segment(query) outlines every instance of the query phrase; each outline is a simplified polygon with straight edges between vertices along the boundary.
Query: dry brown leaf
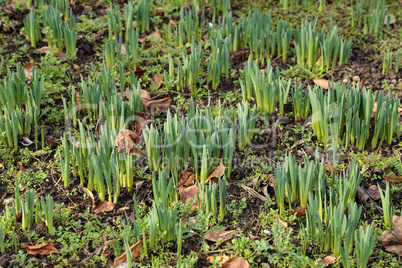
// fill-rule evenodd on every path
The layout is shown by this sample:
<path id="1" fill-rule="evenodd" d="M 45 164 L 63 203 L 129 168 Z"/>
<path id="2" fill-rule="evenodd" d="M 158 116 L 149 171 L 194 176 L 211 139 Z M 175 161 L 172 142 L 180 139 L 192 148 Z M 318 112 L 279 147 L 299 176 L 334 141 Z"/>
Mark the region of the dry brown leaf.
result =
<path id="1" fill-rule="evenodd" d="M 231 259 L 222 264 L 221 268 L 249 268 L 249 264 L 248 261 L 240 257 L 235 257 Z"/>
<path id="2" fill-rule="evenodd" d="M 236 231 L 232 230 L 227 230 L 229 231 L 221 230 L 212 230 L 214 231 L 209 231 L 204 235 L 204 239 L 212 242 L 216 242 L 219 240 L 223 242 L 227 241 L 233 238 L 234 232 Z"/>
<path id="3" fill-rule="evenodd" d="M 314 79 L 313 82 L 318 86 L 324 89 L 328 89 L 329 88 L 328 85 L 328 80 L 324 79 Z"/>
<path id="4" fill-rule="evenodd" d="M 37 245 L 31 246 L 24 244 L 25 247 L 27 251 L 27 254 L 34 255 L 49 255 L 49 254 L 58 252 L 58 251 L 51 242 L 47 242 L 49 243 L 42 243 Z"/>
<path id="5" fill-rule="evenodd" d="M 177 27 L 177 23 L 171 19 L 169 19 L 169 23 L 173 28 Z"/>
<path id="6" fill-rule="evenodd" d="M 250 51 L 248 50 L 244 50 L 242 51 L 235 52 L 231 55 L 231 59 L 232 59 L 246 55 L 250 53 Z"/>
<path id="7" fill-rule="evenodd" d="M 146 41 L 150 41 L 161 42 L 162 40 L 161 34 L 160 34 L 159 30 L 158 30 L 153 33 L 145 37 L 140 38 L 138 39 L 140 43 L 142 43 Z"/>
<path id="8" fill-rule="evenodd" d="M 319 267 L 320 265 L 324 265 L 324 267 L 327 267 L 337 262 L 337 258 L 336 258 L 333 256 L 326 256 L 326 257 L 322 259 L 319 262 L 318 260 L 318 265 L 315 267 Z"/>
<path id="9" fill-rule="evenodd" d="M 267 201 L 267 197 L 263 196 L 253 189 L 247 186 L 243 185 L 240 186 L 251 195 L 256 198 L 260 199 L 261 201 L 265 202 Z"/>
<path id="10" fill-rule="evenodd" d="M 205 181 L 205 183 L 207 183 L 211 180 L 214 180 L 215 178 L 216 182 L 217 182 L 219 178 L 220 178 L 224 175 L 225 169 L 225 167 L 222 161 L 221 160 L 219 165 L 211 174 Z"/>
<path id="11" fill-rule="evenodd" d="M 400 255 L 402 255 L 402 216 L 398 216 L 394 215 L 393 220 L 394 228 L 384 231 L 381 235 L 379 239 L 379 241 L 385 248 L 386 252 L 396 253 Z"/>
<path id="12" fill-rule="evenodd" d="M 93 193 L 88 189 L 86 187 L 82 187 L 81 190 L 82 191 L 87 194 L 89 194 L 87 195 L 91 198 L 93 205 L 94 208 L 95 206 L 95 201 Z"/>
<path id="13" fill-rule="evenodd" d="M 299 206 L 301 207 L 297 207 L 291 214 L 291 215 L 296 214 L 297 217 L 300 217 L 305 216 L 307 209 L 307 207 L 303 206 Z"/>
<path id="14" fill-rule="evenodd" d="M 67 58 L 66 53 L 58 51 L 53 53 L 55 54 L 54 55 L 59 58 L 61 58 L 67 60 Z"/>
<path id="15" fill-rule="evenodd" d="M 295 46 L 295 40 L 292 40 L 289 45 L 290 47 L 294 48 Z"/>
<path id="16" fill-rule="evenodd" d="M 142 117 L 139 117 L 137 121 L 135 121 L 135 132 L 139 137 L 141 136 L 143 131 L 146 127 L 146 126 L 152 122 L 151 120 L 147 120 Z"/>
<path id="17" fill-rule="evenodd" d="M 127 53 L 125 44 L 123 42 L 121 45 L 121 54 L 126 54 Z M 117 53 L 117 48 L 116 51 Z"/>
<path id="18" fill-rule="evenodd" d="M 317 66 L 319 66 L 322 60 L 322 56 L 321 55 L 315 64 Z"/>
<path id="19" fill-rule="evenodd" d="M 268 181 L 272 184 L 274 185 L 275 183 L 275 179 L 273 174 L 269 174 L 268 177 Z"/>
<path id="20" fill-rule="evenodd" d="M 282 220 L 281 220 L 279 216 L 277 216 L 277 220 L 281 223 L 282 227 L 286 229 L 287 227 L 288 229 L 288 223 L 287 223 Z"/>
<path id="21" fill-rule="evenodd" d="M 132 256 L 132 260 L 133 260 L 137 258 L 141 255 L 140 252 L 141 247 L 143 243 L 143 240 L 141 240 L 139 241 L 130 247 Z M 121 264 L 127 262 L 127 259 L 126 252 L 122 252 L 124 253 L 114 260 L 114 267 L 117 267 Z"/>
<path id="22" fill-rule="evenodd" d="M 33 74 L 32 72 L 33 72 L 34 63 L 33 62 L 29 62 L 23 65 L 24 68 L 25 76 L 27 79 L 31 79 Z"/>
<path id="23" fill-rule="evenodd" d="M 19 172 L 23 172 L 27 170 L 26 169 L 21 162 L 17 162 L 18 165 L 20 166 L 19 171 Z"/>
<path id="24" fill-rule="evenodd" d="M 74 89 L 75 94 L 77 109 L 78 110 L 82 109 L 81 108 L 81 98 L 80 91 L 75 91 Z"/>
<path id="25" fill-rule="evenodd" d="M 156 15 L 163 14 L 165 13 L 165 11 L 163 7 L 156 7 L 152 10 L 154 11 Z"/>
<path id="26" fill-rule="evenodd" d="M 375 102 L 373 106 L 372 114 L 370 115 L 375 116 L 377 109 L 377 102 Z M 401 113 L 402 113 L 402 107 L 398 107 L 398 112 Z"/>
<path id="27" fill-rule="evenodd" d="M 46 46 L 42 47 L 38 49 L 33 53 L 40 54 L 44 54 L 52 48 L 51 46 Z"/>
<path id="28" fill-rule="evenodd" d="M 157 74 L 153 77 L 154 85 L 155 90 L 158 90 L 160 87 L 164 78 L 164 74 Z"/>
<path id="29" fill-rule="evenodd" d="M 107 201 L 103 201 L 98 205 L 93 207 L 93 212 L 96 214 L 98 214 L 102 212 L 108 212 L 113 211 L 115 204 L 113 202 Z"/>
<path id="30" fill-rule="evenodd" d="M 401 182 L 402 180 L 402 176 L 398 176 L 384 175 L 383 178 L 391 182 Z"/>
<path id="31" fill-rule="evenodd" d="M 204 41 L 208 40 L 208 35 L 206 34 L 201 37 Z"/>
<path id="32" fill-rule="evenodd" d="M 327 172 L 332 173 L 332 172 L 334 168 L 333 166 L 328 164 L 324 164 L 325 167 Z M 337 172 L 339 172 L 342 171 L 338 168 L 337 167 L 335 171 Z"/>
<path id="33" fill-rule="evenodd" d="M 168 97 L 164 98 L 155 100 L 151 100 L 146 103 L 149 106 L 151 106 L 151 110 L 159 109 L 165 111 L 167 111 L 172 101 L 172 98 Z"/>
<path id="34" fill-rule="evenodd" d="M 222 264 L 229 260 L 230 258 L 230 257 L 222 255 L 212 255 L 207 258 L 208 261 L 211 265 L 214 261 L 217 264 Z"/>
<path id="35" fill-rule="evenodd" d="M 260 236 L 256 236 L 250 235 L 250 242 L 254 241 L 255 240 L 259 240 L 262 238 Z"/>
<path id="36" fill-rule="evenodd" d="M 106 27 L 102 29 L 95 33 L 91 38 L 91 39 L 95 39 L 99 37 L 105 33 L 108 29 L 108 27 Z"/>
<path id="37" fill-rule="evenodd" d="M 367 189 L 367 193 L 370 197 L 372 199 L 375 201 L 379 200 L 381 198 L 379 190 L 377 186 L 378 185 L 372 185 Z"/>
<path id="38" fill-rule="evenodd" d="M 194 184 L 195 178 L 195 174 L 192 172 L 180 172 L 178 175 L 177 188 L 185 188 L 189 187 L 189 186 Z"/>
<path id="39" fill-rule="evenodd" d="M 145 74 L 146 70 L 137 70 L 135 71 L 134 72 L 135 76 L 139 78 L 143 76 Z M 128 72 L 128 76 L 129 74 L 131 72 Z"/>
<path id="40" fill-rule="evenodd" d="M 150 100 L 151 98 L 149 92 L 145 90 L 141 90 L 141 97 L 143 104 L 147 104 Z"/>
<path id="41" fill-rule="evenodd" d="M 191 186 L 186 188 L 180 188 L 179 190 L 179 194 L 181 202 L 185 204 L 189 199 L 191 199 L 199 194 L 199 187 L 196 185 Z M 198 209 L 198 202 L 196 197 L 194 203 L 192 207 L 194 209 Z"/>
<path id="42" fill-rule="evenodd" d="M 115 145 L 118 149 L 118 152 L 121 153 L 125 151 L 128 154 L 133 154 L 139 156 L 141 156 L 141 150 L 137 147 L 136 143 L 140 142 L 140 137 L 136 134 L 138 133 L 125 129 L 121 129 L 115 140 Z"/>
<path id="43" fill-rule="evenodd" d="M 388 25 L 388 16 L 390 17 L 390 21 L 389 24 L 391 25 L 395 23 L 396 21 L 396 17 L 392 14 L 387 13 L 387 14 L 384 18 L 384 25 Z"/>

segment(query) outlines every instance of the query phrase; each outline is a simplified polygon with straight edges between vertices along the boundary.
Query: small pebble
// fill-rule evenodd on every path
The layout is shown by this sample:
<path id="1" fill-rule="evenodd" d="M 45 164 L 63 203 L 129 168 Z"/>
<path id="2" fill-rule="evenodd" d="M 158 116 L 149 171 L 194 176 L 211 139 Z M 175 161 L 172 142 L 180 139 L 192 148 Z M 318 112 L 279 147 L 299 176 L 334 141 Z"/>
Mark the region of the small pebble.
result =
<path id="1" fill-rule="evenodd" d="M 352 78 L 353 82 L 357 82 L 361 80 L 360 79 L 359 76 L 355 76 Z"/>
<path id="2" fill-rule="evenodd" d="M 6 200 L 5 198 L 3 202 L 8 205 L 9 205 L 13 202 L 13 198 L 6 198 Z"/>
<path id="3" fill-rule="evenodd" d="M 268 230 L 264 230 L 263 233 L 268 236 L 272 235 L 270 234 L 272 233 Z"/>
<path id="4" fill-rule="evenodd" d="M 395 85 L 396 83 L 397 85 L 397 83 L 396 79 L 392 79 L 394 80 L 391 80 L 391 83 Z"/>
<path id="5" fill-rule="evenodd" d="M 348 83 L 348 79 L 343 79 L 343 83 L 346 84 Z"/>

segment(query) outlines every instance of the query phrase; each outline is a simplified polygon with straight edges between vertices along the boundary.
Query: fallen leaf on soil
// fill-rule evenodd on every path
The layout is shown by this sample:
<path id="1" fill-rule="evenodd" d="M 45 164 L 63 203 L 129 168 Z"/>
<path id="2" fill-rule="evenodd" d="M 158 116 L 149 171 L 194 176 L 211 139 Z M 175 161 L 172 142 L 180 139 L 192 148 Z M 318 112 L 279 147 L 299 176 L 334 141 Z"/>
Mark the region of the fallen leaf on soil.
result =
<path id="1" fill-rule="evenodd" d="M 269 174 L 268 177 L 268 181 L 274 185 L 275 183 L 275 179 L 273 174 Z"/>
<path id="2" fill-rule="evenodd" d="M 319 262 L 318 260 L 318 265 L 315 267 L 319 267 L 320 265 L 324 265 L 324 267 L 327 267 L 337 262 L 337 258 L 336 258 L 333 256 L 326 256 L 326 257 L 322 259 Z"/>
<path id="3" fill-rule="evenodd" d="M 81 190 L 82 191 L 87 194 L 89 194 L 87 195 L 91 198 L 93 205 L 94 208 L 95 206 L 95 201 L 93 193 L 88 189 L 86 187 L 82 187 Z"/>
<path id="4" fill-rule="evenodd" d="M 212 242 L 216 242 L 219 240 L 221 240 L 223 242 L 230 240 L 233 236 L 235 231 L 233 230 L 227 230 L 229 231 L 221 230 L 212 230 L 214 231 L 209 231 L 204 235 L 204 239 Z"/>
<path id="5" fill-rule="evenodd" d="M 17 162 L 19 166 L 20 166 L 19 171 L 22 172 L 26 171 L 26 169 L 21 162 Z"/>
<path id="6" fill-rule="evenodd" d="M 375 201 L 379 200 L 381 198 L 379 190 L 377 186 L 378 185 L 371 185 L 367 190 L 367 192 L 371 199 L 373 199 Z"/>
<path id="7" fill-rule="evenodd" d="M 243 50 L 245 51 L 240 51 L 236 52 L 231 55 L 231 59 L 238 58 L 236 57 L 241 57 L 241 56 L 249 54 L 251 52 L 248 50 Z"/>
<path id="8" fill-rule="evenodd" d="M 154 85 L 155 90 L 158 90 L 160 87 L 164 78 L 164 74 L 157 74 L 153 77 Z"/>
<path id="9" fill-rule="evenodd" d="M 22 139 L 21 144 L 25 146 L 29 146 L 33 144 L 34 142 L 30 140 L 30 139 L 26 137 L 22 137 Z"/>
<path id="10" fill-rule="evenodd" d="M 391 25 L 395 23 L 396 21 L 396 17 L 392 14 L 387 13 L 387 14 L 384 18 L 384 25 L 388 25 L 388 16 L 390 17 L 390 21 L 389 24 Z"/>
<path id="11" fill-rule="evenodd" d="M 126 54 L 127 53 L 125 44 L 123 42 L 121 45 L 121 54 Z M 117 49 L 116 47 L 116 51 L 117 53 Z"/>
<path id="12" fill-rule="evenodd" d="M 297 207 L 291 214 L 291 215 L 296 214 L 297 217 L 300 217 L 305 216 L 307 209 L 307 207 L 303 206 L 299 206 L 301 207 Z"/>
<path id="13" fill-rule="evenodd" d="M 394 228 L 384 231 L 381 235 L 379 239 L 379 242 L 384 246 L 386 251 L 393 253 L 398 253 L 396 254 L 402 255 L 402 216 L 398 216 L 394 215 L 393 220 Z"/>
<path id="14" fill-rule="evenodd" d="M 177 27 L 177 23 L 171 19 L 169 19 L 169 23 L 173 28 Z"/>
<path id="15" fill-rule="evenodd" d="M 42 243 L 37 245 L 31 246 L 24 244 L 25 247 L 27 251 L 27 254 L 34 255 L 47 255 L 49 254 L 58 252 L 58 251 L 51 242 L 47 242 L 49 243 Z"/>
<path id="16" fill-rule="evenodd" d="M 382 175 L 383 173 L 382 169 L 378 167 L 374 167 L 373 171 L 374 173 L 374 174 L 378 175 Z"/>
<path id="17" fill-rule="evenodd" d="M 322 57 L 321 55 L 315 64 L 317 66 L 319 66 L 321 62 L 322 58 Z"/>
<path id="18" fill-rule="evenodd" d="M 147 104 L 150 100 L 151 98 L 149 92 L 145 90 L 141 90 L 141 96 L 142 102 L 143 104 Z"/>
<path id="19" fill-rule="evenodd" d="M 220 255 L 212 255 L 214 256 L 209 256 L 207 259 L 210 264 L 212 264 L 214 262 L 217 264 L 222 264 L 229 260 L 230 258 L 231 257 Z"/>
<path id="20" fill-rule="evenodd" d="M 262 238 L 260 236 L 256 236 L 250 235 L 250 242 L 254 241 L 255 240 L 259 240 Z"/>
<path id="21" fill-rule="evenodd" d="M 192 172 L 180 172 L 178 175 L 177 188 L 185 188 L 189 187 L 189 186 L 194 184 L 195 178 L 195 174 Z"/>
<path id="22" fill-rule="evenodd" d="M 155 14 L 159 15 L 157 14 L 161 14 L 165 13 L 165 11 L 163 7 L 156 7 L 152 10 L 156 13 Z"/>
<path id="23" fill-rule="evenodd" d="M 217 180 L 223 176 L 225 171 L 225 167 L 222 161 L 221 160 L 219 165 L 211 174 L 205 181 L 205 183 L 207 183 L 211 180 L 216 180 L 217 183 L 219 181 Z"/>
<path id="24" fill-rule="evenodd" d="M 33 53 L 40 54 L 44 54 L 52 48 L 51 46 L 46 46 L 42 47 L 38 49 Z"/>
<path id="25" fill-rule="evenodd" d="M 295 46 L 295 42 L 296 41 L 292 40 L 289 45 L 290 47 L 294 48 Z"/>
<path id="26" fill-rule="evenodd" d="M 282 220 L 281 220 L 279 216 L 277 216 L 277 220 L 281 223 L 282 227 L 286 229 L 287 227 L 288 229 L 288 224 Z"/>
<path id="27" fill-rule="evenodd" d="M 47 154 L 48 153 L 44 150 L 39 150 L 34 152 L 33 151 L 33 156 L 42 156 Z"/>
<path id="28" fill-rule="evenodd" d="M 136 122 L 135 120 L 135 132 L 139 137 L 141 136 L 143 131 L 146 127 L 146 126 L 152 122 L 151 120 L 147 120 L 141 117 L 140 116 Z"/>
<path id="29" fill-rule="evenodd" d="M 208 34 L 206 34 L 201 37 L 204 41 L 208 40 Z"/>
<path id="30" fill-rule="evenodd" d="M 31 79 L 33 74 L 32 72 L 33 70 L 34 64 L 33 62 L 29 62 L 27 63 L 23 66 L 24 68 L 25 76 L 27 79 Z"/>
<path id="31" fill-rule="evenodd" d="M 221 268 L 249 268 L 249 264 L 248 261 L 240 257 L 235 257 L 231 259 L 222 264 Z"/>
<path id="32" fill-rule="evenodd" d="M 375 116 L 375 114 L 377 110 L 377 102 L 375 102 L 373 106 L 372 115 L 373 116 Z M 398 112 L 401 113 L 402 113 L 402 107 L 398 107 Z"/>
<path id="33" fill-rule="evenodd" d="M 141 150 L 137 147 L 136 143 L 140 142 L 140 138 L 135 132 L 125 129 L 121 129 L 115 140 L 115 145 L 118 149 L 118 152 L 121 153 L 124 151 L 128 154 L 130 153 L 139 156 L 141 156 Z"/>
<path id="34" fill-rule="evenodd" d="M 261 201 L 265 202 L 267 201 L 267 197 L 263 196 L 253 189 L 247 186 L 243 185 L 240 186 L 251 195 L 256 198 L 260 199 Z"/>
<path id="35" fill-rule="evenodd" d="M 91 38 L 91 39 L 95 39 L 104 34 L 108 29 L 108 27 L 106 27 L 102 29 L 95 33 Z"/>
<path id="36" fill-rule="evenodd" d="M 132 261 L 140 256 L 140 249 L 143 243 L 143 240 L 141 240 L 139 241 L 130 247 L 132 256 Z M 118 267 L 121 264 L 127 262 L 127 258 L 125 250 L 119 257 L 114 260 L 114 267 Z"/>
<path id="37" fill-rule="evenodd" d="M 138 70 L 134 71 L 135 76 L 138 78 L 142 77 L 145 73 L 147 71 L 145 70 Z M 129 71 L 127 75 L 131 74 L 130 73 Z"/>
<path id="38" fill-rule="evenodd" d="M 59 58 L 61 58 L 67 60 L 67 58 L 66 53 L 58 51 L 53 53 L 55 54 L 54 55 Z"/>
<path id="39" fill-rule="evenodd" d="M 96 214 L 98 214 L 102 212 L 108 212 L 113 211 L 115 204 L 113 202 L 107 201 L 103 201 L 98 205 L 93 207 L 93 212 Z"/>
<path id="40" fill-rule="evenodd" d="M 324 89 L 328 89 L 329 88 L 328 85 L 328 80 L 324 79 L 314 79 L 313 82 L 318 86 Z"/>
<path id="41" fill-rule="evenodd" d="M 152 109 L 150 110 L 159 109 L 165 111 L 167 111 L 172 101 L 172 98 L 168 97 L 164 98 L 155 100 L 151 100 L 146 103 L 149 107 L 150 105 Z"/>
<path id="42" fill-rule="evenodd" d="M 332 173 L 334 168 L 333 166 L 328 164 L 324 164 L 325 167 L 327 172 Z M 341 170 L 338 168 L 336 168 L 336 172 L 340 172 Z"/>
<path id="43" fill-rule="evenodd" d="M 191 186 L 186 188 L 180 188 L 179 190 L 179 194 L 181 202 L 185 204 L 190 199 L 197 196 L 198 193 L 199 195 L 199 187 L 196 185 Z M 192 207 L 194 209 L 198 209 L 198 202 L 196 197 L 194 203 Z"/>
<path id="44" fill-rule="evenodd" d="M 383 178 L 391 182 L 401 182 L 402 180 L 402 176 L 398 176 L 384 175 Z"/>
<path id="45" fill-rule="evenodd" d="M 161 34 L 160 34 L 159 30 L 158 30 L 153 33 L 145 37 L 140 38 L 138 39 L 140 43 L 142 43 L 146 41 L 150 41 L 161 42 L 162 40 Z"/>

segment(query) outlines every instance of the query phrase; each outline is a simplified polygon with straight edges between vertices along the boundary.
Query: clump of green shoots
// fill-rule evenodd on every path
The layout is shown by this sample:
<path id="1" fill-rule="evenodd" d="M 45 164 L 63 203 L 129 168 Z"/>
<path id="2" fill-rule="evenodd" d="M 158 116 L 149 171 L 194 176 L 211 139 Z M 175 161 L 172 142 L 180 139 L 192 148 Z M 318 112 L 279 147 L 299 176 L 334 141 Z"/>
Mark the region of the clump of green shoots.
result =
<path id="1" fill-rule="evenodd" d="M 114 36 L 116 36 L 121 35 L 123 27 L 122 24 L 121 17 L 122 19 L 120 8 L 120 6 L 115 4 L 111 4 L 110 8 L 107 11 L 107 22 L 108 26 L 109 38 L 110 39 Z"/>
<path id="2" fill-rule="evenodd" d="M 36 49 L 36 45 L 37 41 L 39 41 L 41 36 L 38 19 L 37 16 L 35 9 L 32 9 L 25 20 L 24 21 L 24 26 L 26 31 L 27 37 L 30 42 L 32 47 Z"/>
<path id="3" fill-rule="evenodd" d="M 141 34 L 143 34 L 147 31 L 149 30 L 149 10 L 148 1 L 146 0 L 140 0 L 138 3 L 136 21 L 137 19 L 137 28 Z"/>
<path id="4" fill-rule="evenodd" d="M 55 235 L 55 228 L 53 225 L 53 199 L 49 194 L 46 198 L 46 202 L 45 199 L 41 198 L 41 208 L 43 212 L 45 219 L 46 226 L 48 227 L 48 233 L 53 236 Z"/>
<path id="5" fill-rule="evenodd" d="M 395 216 L 395 209 L 392 203 L 389 185 L 389 181 L 388 183 L 387 181 L 385 194 L 383 194 L 382 190 L 379 185 L 377 185 L 381 196 L 381 201 L 383 210 L 384 218 L 384 226 L 387 228 L 393 228 L 393 224 L 392 219 L 394 214 Z"/>

